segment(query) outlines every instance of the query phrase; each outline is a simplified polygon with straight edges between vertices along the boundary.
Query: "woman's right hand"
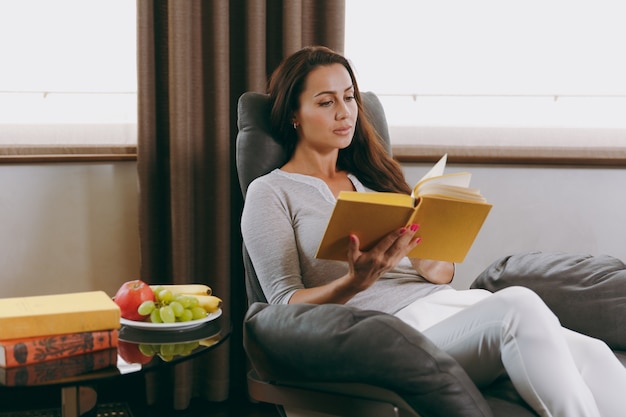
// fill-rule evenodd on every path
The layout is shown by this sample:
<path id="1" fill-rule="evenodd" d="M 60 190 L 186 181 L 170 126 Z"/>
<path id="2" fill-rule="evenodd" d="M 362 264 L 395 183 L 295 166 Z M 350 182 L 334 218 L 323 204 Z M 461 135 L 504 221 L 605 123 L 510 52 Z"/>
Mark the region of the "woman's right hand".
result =
<path id="1" fill-rule="evenodd" d="M 359 239 L 356 235 L 351 235 L 348 250 L 348 259 L 349 265 L 348 282 L 352 285 L 354 285 L 357 292 L 365 290 L 375 282 L 386 272 L 394 267 L 414 248 L 419 244 L 421 238 L 415 238 L 415 234 L 420 226 L 413 224 L 410 226 L 401 228 L 386 235 L 381 241 L 368 251 L 361 251 Z"/>
<path id="2" fill-rule="evenodd" d="M 379 279 L 383 274 L 392 268 L 418 244 L 420 239 L 416 239 L 414 235 L 418 228 L 417 224 L 409 227 L 402 228 L 390 233 L 385 237 L 371 250 L 359 251 L 360 242 L 357 236 L 351 235 L 348 247 L 348 253 L 349 273 L 325 285 L 297 290 L 290 298 L 289 303 L 311 303 L 315 304 L 334 303 L 344 304 L 358 293 L 366 289 Z"/>

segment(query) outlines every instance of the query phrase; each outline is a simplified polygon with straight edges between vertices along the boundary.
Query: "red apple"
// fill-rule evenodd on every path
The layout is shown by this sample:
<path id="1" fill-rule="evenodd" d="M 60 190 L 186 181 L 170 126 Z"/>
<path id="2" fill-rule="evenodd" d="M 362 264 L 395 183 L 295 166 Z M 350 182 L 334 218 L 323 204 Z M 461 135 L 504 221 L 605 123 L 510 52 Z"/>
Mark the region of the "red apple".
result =
<path id="1" fill-rule="evenodd" d="M 128 363 L 132 363 L 145 364 L 152 360 L 153 356 L 148 356 L 143 353 L 140 349 L 138 344 L 119 340 L 117 350 L 118 348 L 118 353 L 121 358 Z"/>
<path id="2" fill-rule="evenodd" d="M 154 293 L 148 284 L 140 280 L 132 280 L 124 283 L 117 292 L 114 298 L 115 303 L 120 307 L 122 317 L 129 320 L 142 321 L 148 316 L 139 315 L 138 308 L 144 301 L 150 300 L 154 301 L 155 299 Z"/>

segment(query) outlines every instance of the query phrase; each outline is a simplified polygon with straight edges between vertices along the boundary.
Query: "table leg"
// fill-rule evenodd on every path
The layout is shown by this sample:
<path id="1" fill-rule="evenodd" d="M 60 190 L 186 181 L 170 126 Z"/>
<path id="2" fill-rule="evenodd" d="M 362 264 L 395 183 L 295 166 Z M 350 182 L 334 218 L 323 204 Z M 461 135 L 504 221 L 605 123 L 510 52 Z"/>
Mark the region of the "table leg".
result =
<path id="1" fill-rule="evenodd" d="M 61 404 L 62 409 L 61 412 L 62 417 L 79 417 L 79 401 L 78 388 L 80 387 L 74 386 L 67 386 L 61 388 L 61 395 L 62 399 Z"/>
<path id="2" fill-rule="evenodd" d="M 66 386 L 61 388 L 61 413 L 62 417 L 80 417 L 95 407 L 97 402 L 97 394 L 95 390 L 89 387 L 70 386 Z"/>

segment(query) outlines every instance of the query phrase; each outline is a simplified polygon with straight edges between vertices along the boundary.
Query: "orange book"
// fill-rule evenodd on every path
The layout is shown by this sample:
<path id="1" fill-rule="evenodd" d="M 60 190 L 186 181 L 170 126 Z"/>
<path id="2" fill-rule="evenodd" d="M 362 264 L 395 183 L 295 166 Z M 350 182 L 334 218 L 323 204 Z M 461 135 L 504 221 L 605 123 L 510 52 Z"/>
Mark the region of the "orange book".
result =
<path id="1" fill-rule="evenodd" d="M 103 291 L 92 291 L 90 292 L 83 292 L 47 295 L 6 298 L 0 299 L 0 340 L 5 340 L 38 336 L 54 335 L 120 328 L 120 309 L 111 298 Z"/>
<path id="2" fill-rule="evenodd" d="M 7 386 L 29 386 L 54 382 L 60 382 L 89 373 L 98 372 L 114 375 L 120 373 L 116 366 L 118 357 L 116 348 L 111 348 L 94 352 L 76 355 L 50 361 L 10 368 L 0 368 L 0 384 Z"/>
<path id="3" fill-rule="evenodd" d="M 8 368 L 44 362 L 65 357 L 118 347 L 118 329 L 65 334 L 61 335 L 41 336 L 0 341 L 0 367 Z"/>
<path id="4" fill-rule="evenodd" d="M 443 174 L 448 155 L 444 155 L 440 160 L 414 187 L 412 195 L 386 192 L 344 192 L 340 193 L 316 255 L 319 259 L 346 260 L 350 233 L 357 235 L 361 245 L 360 249 L 365 251 L 370 249 L 391 231 L 414 223 L 421 226 L 415 235 L 423 239 L 408 256 L 414 258 L 421 258 L 460 263 L 465 259 L 492 207 L 480 193 L 478 189 L 469 187 L 471 174 L 467 172 Z"/>

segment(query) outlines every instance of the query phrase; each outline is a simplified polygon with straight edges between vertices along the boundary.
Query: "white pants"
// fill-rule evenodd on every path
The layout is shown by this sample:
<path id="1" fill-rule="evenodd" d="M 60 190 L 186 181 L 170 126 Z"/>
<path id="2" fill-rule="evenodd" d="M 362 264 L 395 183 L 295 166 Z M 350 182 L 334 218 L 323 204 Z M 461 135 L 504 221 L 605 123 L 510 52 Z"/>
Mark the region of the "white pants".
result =
<path id="1" fill-rule="evenodd" d="M 535 293 L 523 287 L 510 287 L 494 293 L 483 290 L 443 290 L 416 301 L 398 312 L 396 316 L 422 332 L 439 347 L 455 358 L 479 387 L 485 387 L 504 373 L 508 375 L 520 395 L 541 417 L 623 417 L 626 412 L 626 370 L 604 342 L 563 328 L 556 317 Z"/>

